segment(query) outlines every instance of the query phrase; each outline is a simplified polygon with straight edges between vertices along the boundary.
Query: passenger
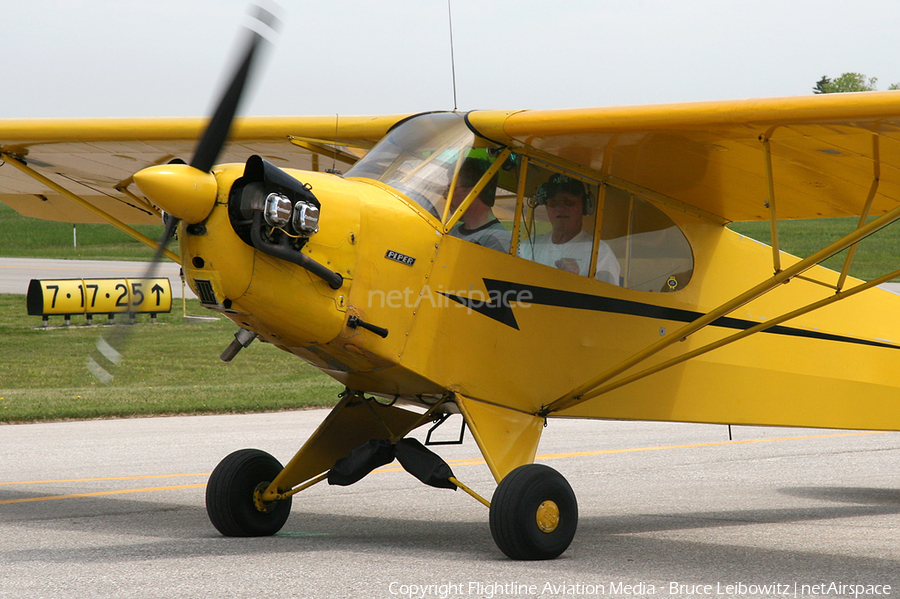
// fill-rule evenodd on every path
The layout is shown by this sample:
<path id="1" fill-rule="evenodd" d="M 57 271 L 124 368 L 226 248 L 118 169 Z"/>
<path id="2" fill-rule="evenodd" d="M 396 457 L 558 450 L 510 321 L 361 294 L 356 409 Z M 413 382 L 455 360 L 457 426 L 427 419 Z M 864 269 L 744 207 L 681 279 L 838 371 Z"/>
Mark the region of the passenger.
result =
<path id="1" fill-rule="evenodd" d="M 584 276 L 588 275 L 593 240 L 592 235 L 583 229 L 583 217 L 592 212 L 589 196 L 582 181 L 561 174 L 554 174 L 537 189 L 534 197 L 537 204 L 545 204 L 552 231 L 524 241 L 519 244 L 519 255 L 524 258 Z M 601 240 L 598 246 L 598 257 L 595 278 L 615 285 L 619 284 L 620 267 L 617 259 L 607 244 Z"/>
<path id="2" fill-rule="evenodd" d="M 492 210 L 495 200 L 497 178 L 496 174 L 482 190 L 462 215 L 460 220 L 449 233 L 452 236 L 480 245 L 504 252 L 510 251 L 511 234 L 494 215 Z M 490 160 L 479 158 L 467 158 L 461 166 L 450 204 L 451 214 L 459 207 L 465 198 L 491 165 Z"/>

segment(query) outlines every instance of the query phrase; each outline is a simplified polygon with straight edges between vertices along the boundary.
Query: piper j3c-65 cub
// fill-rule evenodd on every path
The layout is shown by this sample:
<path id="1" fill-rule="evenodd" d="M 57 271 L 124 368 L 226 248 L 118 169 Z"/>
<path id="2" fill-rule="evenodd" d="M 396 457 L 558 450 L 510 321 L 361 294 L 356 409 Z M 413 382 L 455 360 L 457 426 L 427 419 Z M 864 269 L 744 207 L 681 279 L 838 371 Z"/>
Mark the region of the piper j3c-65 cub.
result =
<path id="1" fill-rule="evenodd" d="M 76 222 L 108 221 L 140 238 L 129 224 L 156 222 L 163 211 L 169 215 L 166 237 L 178 226 L 178 255 L 147 238 L 142 240 L 179 263 L 202 304 L 239 326 L 226 360 L 257 337 L 314 365 L 347 386 L 340 402 L 286 466 L 259 450 L 239 450 L 221 461 L 207 484 L 207 508 L 214 527 L 228 536 L 272 535 L 286 523 L 293 495 L 322 480 L 347 485 L 395 458 L 423 482 L 437 487 L 462 488 L 489 506 L 491 532 L 500 550 L 513 559 L 554 558 L 572 541 L 578 520 L 575 494 L 560 473 L 533 462 L 544 424 L 552 417 L 645 420 L 890 430 L 900 429 L 900 298 L 874 288 L 900 271 L 864 283 L 846 276 L 857 242 L 900 218 L 900 94 L 893 92 L 579 110 L 451 112 L 373 117 L 243 118 L 230 127 L 256 40 L 204 133 L 200 119 L 50 120 L 0 121 L 0 199 L 25 215 Z M 461 413 L 498 485 L 489 503 L 464 486 L 440 457 L 408 435 L 414 428 Z M 803 260 L 779 252 L 777 220 L 852 216 L 860 217 L 856 230 Z M 727 230 L 729 221 L 772 220 L 772 248 Z M 828 271 L 817 264 L 849 247 L 843 272 Z M 166 162 L 188 154 L 199 136 L 191 164 Z M 321 172 L 334 162 L 346 172 Z"/>

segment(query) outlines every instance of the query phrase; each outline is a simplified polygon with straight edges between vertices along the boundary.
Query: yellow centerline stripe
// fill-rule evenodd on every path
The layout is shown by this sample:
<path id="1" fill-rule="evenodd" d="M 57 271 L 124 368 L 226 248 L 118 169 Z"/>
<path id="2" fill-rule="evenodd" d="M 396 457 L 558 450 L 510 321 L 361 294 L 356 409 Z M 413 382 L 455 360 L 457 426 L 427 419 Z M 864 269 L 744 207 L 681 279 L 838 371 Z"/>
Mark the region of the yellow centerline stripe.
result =
<path id="1" fill-rule="evenodd" d="M 189 474 L 146 475 L 138 476 L 114 477 L 91 478 L 69 479 L 47 480 L 26 481 L 16 482 L 0 482 L 0 486 L 9 485 L 44 484 L 55 483 L 86 482 L 104 481 L 127 480 L 135 480 L 161 478 L 172 478 L 198 476 L 209 476 L 211 473 L 191 473 Z"/>
<path id="2" fill-rule="evenodd" d="M 787 437 L 715 442 L 692 444 L 645 447 L 637 448 L 601 450 L 537 455 L 535 459 L 551 459 L 571 457 L 581 457 L 610 454 L 661 450 L 695 448 L 768 442 L 777 441 L 786 441 L 816 439 L 880 434 L 891 431 L 865 431 L 859 432 L 829 434 Z"/>
<path id="3" fill-rule="evenodd" d="M 24 266 L 14 265 L 4 265 L 0 264 L 0 269 L 33 270 L 54 270 L 80 272 L 86 271 L 87 272 L 133 272 L 132 268 L 124 267 L 114 267 L 110 268 L 96 267 L 42 266 L 34 266 L 28 265 Z M 160 270 L 164 273 L 166 268 L 174 271 L 174 266 L 164 267 L 160 266 Z M 140 264 L 150 264 L 148 263 L 137 263 Z"/>
<path id="4" fill-rule="evenodd" d="M 536 459 L 542 460 L 649 451 L 696 448 L 780 441 L 791 441 L 881 434 L 888 431 L 863 431 L 857 432 L 757 439 L 674 445 L 557 453 L 536 455 Z M 131 493 L 199 488 L 205 487 L 206 483 L 196 484 L 83 493 L 5 500 L 0 500 L 0 505 L 9 504 L 77 498 L 104 496 Z M 187 474 L 154 475 L 136 476 L 50 480 L 19 482 L 0 482 L 0 486 L 5 485 L 14 485 L 129 480 L 202 476 L 209 476 L 208 472 Z M 463 458 L 447 461 L 448 464 L 457 466 L 480 465 L 485 463 L 484 458 Z M 372 473 L 386 473 L 404 471 L 401 466 L 376 469 Z"/>
<path id="5" fill-rule="evenodd" d="M 121 490 L 71 494 L 7 500 L 0 500 L 0 505 L 4 504 L 8 504 L 32 502 L 57 500 L 75 498 L 93 497 L 122 494 L 157 491 L 195 488 L 206 487 L 205 483 L 200 484 L 184 485 Z"/>

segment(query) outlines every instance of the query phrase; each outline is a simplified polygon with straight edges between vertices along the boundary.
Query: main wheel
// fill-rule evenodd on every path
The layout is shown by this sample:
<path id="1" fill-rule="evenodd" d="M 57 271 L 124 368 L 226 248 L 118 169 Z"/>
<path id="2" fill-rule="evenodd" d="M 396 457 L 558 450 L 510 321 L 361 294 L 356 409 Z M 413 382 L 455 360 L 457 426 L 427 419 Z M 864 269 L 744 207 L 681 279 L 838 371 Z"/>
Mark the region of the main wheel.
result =
<path id="1" fill-rule="evenodd" d="M 278 460 L 264 451 L 253 449 L 245 449 L 234 452 L 222 460 L 211 474 L 206 491 L 206 504 L 208 516 L 216 529 L 225 536 L 240 537 L 269 536 L 278 532 L 287 520 L 291 507 L 291 498 L 268 504 L 257 501 L 257 491 L 261 492 L 282 471 L 282 466 Z"/>
<path id="2" fill-rule="evenodd" d="M 577 503 L 574 493 L 565 478 L 552 468 L 538 464 L 528 464 L 513 470 L 502 480 L 494 493 L 490 508 L 490 526 L 492 535 L 499 549 L 511 559 L 522 560 L 554 559 L 566 550 L 574 537 L 578 521 Z"/>

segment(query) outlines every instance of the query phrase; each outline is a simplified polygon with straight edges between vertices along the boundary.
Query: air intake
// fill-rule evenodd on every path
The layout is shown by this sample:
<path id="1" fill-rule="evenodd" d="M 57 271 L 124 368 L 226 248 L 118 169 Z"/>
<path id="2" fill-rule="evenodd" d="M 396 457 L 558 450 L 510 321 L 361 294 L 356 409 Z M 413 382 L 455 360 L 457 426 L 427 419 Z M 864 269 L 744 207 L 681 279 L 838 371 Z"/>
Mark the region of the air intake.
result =
<path id="1" fill-rule="evenodd" d="M 195 279 L 195 283 L 197 288 L 197 293 L 199 297 L 201 304 L 208 305 L 217 306 L 218 302 L 211 282 L 208 280 Z"/>

